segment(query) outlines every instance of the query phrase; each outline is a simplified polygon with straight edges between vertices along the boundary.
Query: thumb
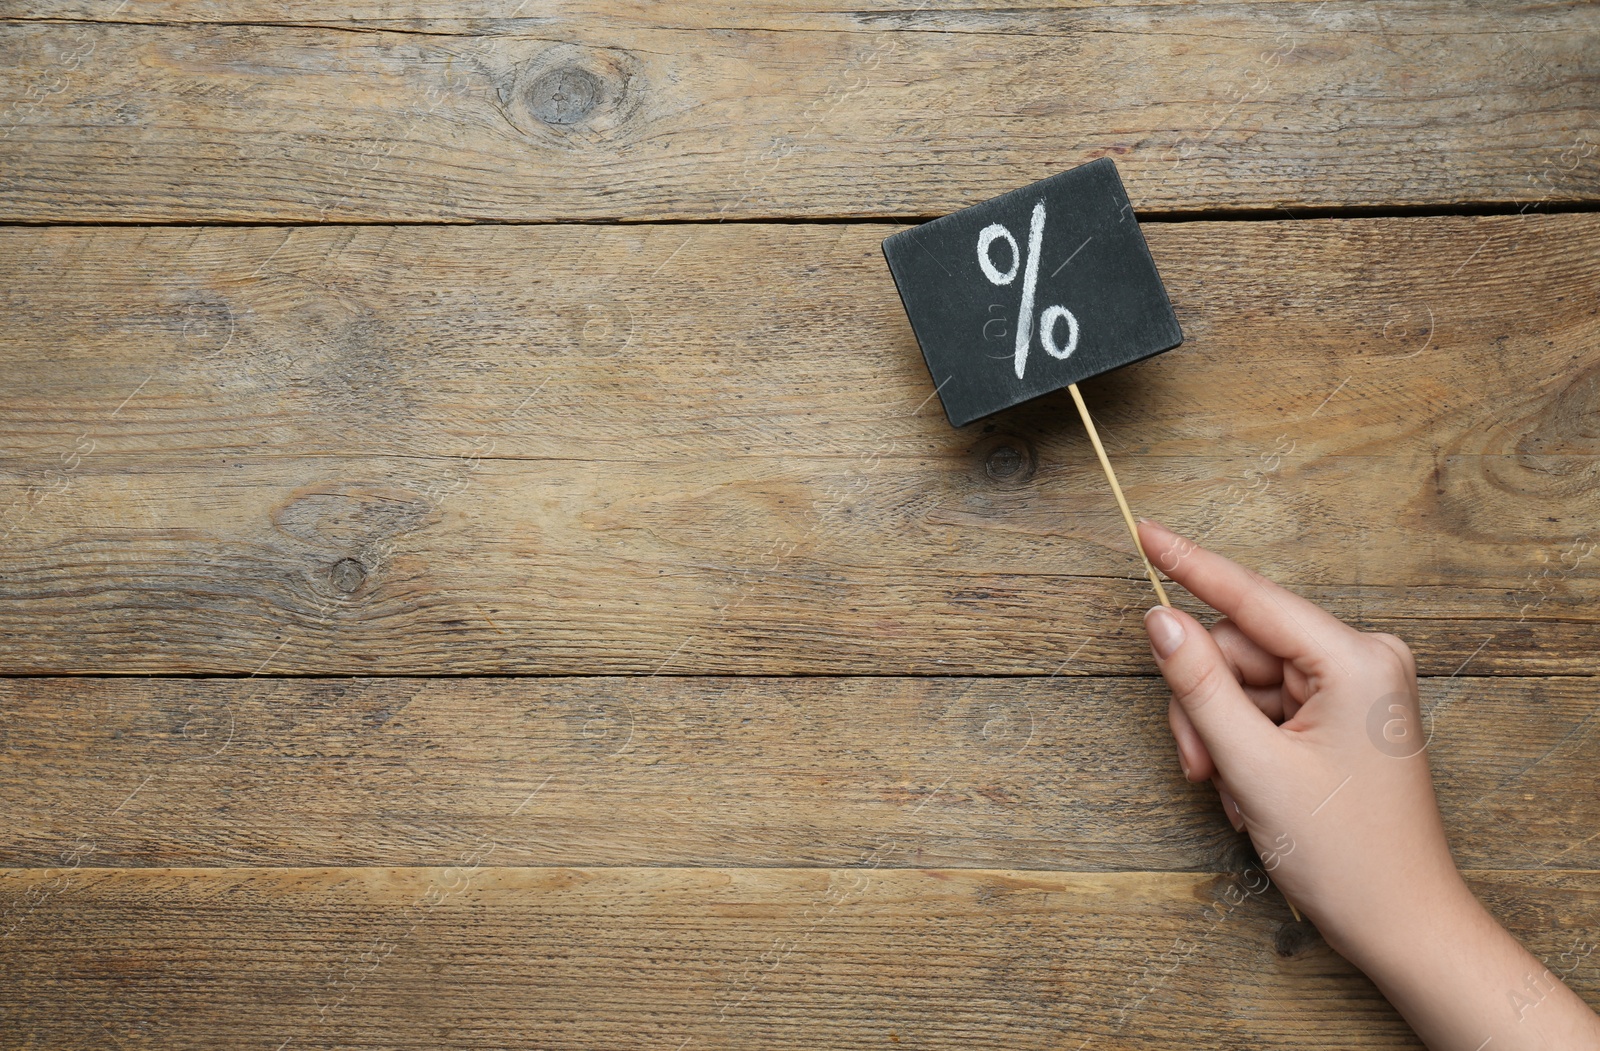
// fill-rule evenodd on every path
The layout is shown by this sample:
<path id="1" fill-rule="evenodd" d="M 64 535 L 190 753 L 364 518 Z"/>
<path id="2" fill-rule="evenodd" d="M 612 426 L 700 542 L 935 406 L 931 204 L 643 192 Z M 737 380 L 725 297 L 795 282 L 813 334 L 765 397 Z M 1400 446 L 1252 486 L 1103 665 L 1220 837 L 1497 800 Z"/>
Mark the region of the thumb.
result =
<path id="1" fill-rule="evenodd" d="M 1221 771 L 1235 773 L 1254 765 L 1278 746 L 1280 738 L 1273 723 L 1243 691 L 1216 642 L 1197 620 L 1183 612 L 1158 605 L 1146 612 L 1145 623 L 1157 664 L 1177 701 Z"/>

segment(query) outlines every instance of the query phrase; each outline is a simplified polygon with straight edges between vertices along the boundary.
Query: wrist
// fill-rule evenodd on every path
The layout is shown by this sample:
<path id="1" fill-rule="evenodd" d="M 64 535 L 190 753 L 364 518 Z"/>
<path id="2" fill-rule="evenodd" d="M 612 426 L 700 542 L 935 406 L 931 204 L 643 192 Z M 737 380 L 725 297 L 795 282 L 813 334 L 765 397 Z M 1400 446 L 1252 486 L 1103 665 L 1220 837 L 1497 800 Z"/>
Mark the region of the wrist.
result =
<path id="1" fill-rule="evenodd" d="M 1490 1046 L 1510 1051 L 1550 1048 L 1600 1047 L 1600 1018 L 1494 919 L 1458 875 L 1409 908 L 1390 912 L 1387 924 L 1376 922 L 1353 925 L 1328 937 L 1329 944 L 1366 973 L 1430 1048 L 1472 1051 Z"/>
<path id="2" fill-rule="evenodd" d="M 1382 986 L 1392 975 L 1413 974 L 1431 958 L 1464 951 L 1467 942 L 1501 932 L 1499 926 L 1489 915 L 1454 867 L 1428 881 L 1405 881 L 1405 896 L 1387 896 L 1381 901 L 1365 900 L 1347 919 L 1318 925 L 1330 946 Z"/>

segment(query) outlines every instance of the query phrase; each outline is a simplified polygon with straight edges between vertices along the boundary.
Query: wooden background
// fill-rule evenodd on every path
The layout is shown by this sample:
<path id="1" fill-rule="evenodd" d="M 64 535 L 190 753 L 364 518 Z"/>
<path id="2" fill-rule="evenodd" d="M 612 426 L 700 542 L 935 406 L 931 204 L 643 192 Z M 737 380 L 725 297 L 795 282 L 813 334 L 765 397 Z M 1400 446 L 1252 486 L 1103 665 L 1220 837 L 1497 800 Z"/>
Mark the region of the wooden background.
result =
<path id="1" fill-rule="evenodd" d="M 1206 788 L 1182 781 L 1141 627 L 1149 591 L 1064 393 L 955 432 L 944 421 L 877 245 L 891 232 L 1102 155 L 1116 158 L 1188 338 L 1182 349 L 1085 386 L 1133 504 L 1370 628 L 1397 632 L 1418 652 L 1441 805 L 1458 859 L 1488 906 L 1592 1004 L 1600 996 L 1600 799 L 1595 792 L 1600 463 L 1600 6 L 1362 0 L 982 6 L 973 0 L 703 3 L 347 0 L 20 0 L 0 23 L 0 949 L 0 1046 L 24 1048 L 1080 1048 L 1420 1046 L 1372 986 L 1291 915 Z"/>

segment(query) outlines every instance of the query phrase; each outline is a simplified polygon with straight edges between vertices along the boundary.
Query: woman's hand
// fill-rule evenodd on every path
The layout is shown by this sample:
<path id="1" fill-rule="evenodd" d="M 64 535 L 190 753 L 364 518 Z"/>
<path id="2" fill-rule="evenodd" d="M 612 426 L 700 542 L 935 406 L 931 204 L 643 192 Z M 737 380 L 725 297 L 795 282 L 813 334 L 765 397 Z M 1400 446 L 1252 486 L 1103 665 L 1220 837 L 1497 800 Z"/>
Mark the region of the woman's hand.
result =
<path id="1" fill-rule="evenodd" d="M 1212 780 L 1234 827 L 1248 830 L 1265 867 L 1287 895 L 1331 940 L 1415 907 L 1409 894 L 1398 894 L 1400 884 L 1431 897 L 1459 893 L 1460 883 L 1440 819 L 1421 733 L 1415 670 L 1408 648 L 1397 637 L 1359 633 L 1304 599 L 1148 520 L 1141 524 L 1141 538 L 1154 565 L 1226 616 L 1208 631 L 1184 612 L 1155 607 L 1145 617 L 1158 665 L 1174 693 L 1168 714 L 1185 774 L 1192 781 Z"/>
<path id="2" fill-rule="evenodd" d="M 1600 1020 L 1485 913 L 1457 872 L 1437 808 L 1422 731 L 1415 666 L 1407 646 L 1395 636 L 1357 632 L 1310 602 L 1151 521 L 1140 523 L 1141 543 L 1154 565 L 1225 616 L 1208 630 L 1187 613 L 1156 606 L 1144 618 L 1155 658 L 1173 693 L 1168 715 L 1184 772 L 1191 781 L 1211 780 L 1231 822 L 1249 833 L 1265 868 L 1336 950 L 1367 971 L 1431 1046 L 1475 1051 L 1490 1036 L 1489 1051 L 1525 1046 L 1600 1047 Z M 1526 991 L 1526 974 L 1544 994 Z"/>

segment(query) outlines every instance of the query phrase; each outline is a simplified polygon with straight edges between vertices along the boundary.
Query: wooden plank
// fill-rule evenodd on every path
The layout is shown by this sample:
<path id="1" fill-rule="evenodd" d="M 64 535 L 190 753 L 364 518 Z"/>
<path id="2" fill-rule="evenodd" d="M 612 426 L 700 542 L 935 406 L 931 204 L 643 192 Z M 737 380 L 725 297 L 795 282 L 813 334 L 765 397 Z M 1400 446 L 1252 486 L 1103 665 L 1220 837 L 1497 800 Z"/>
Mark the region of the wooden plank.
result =
<path id="1" fill-rule="evenodd" d="M 210 5 L 191 16 L 170 6 L 33 5 L 34 17 L 80 13 L 112 23 L 10 22 L 0 33 L 0 61 L 14 72 L 0 84 L 0 218 L 30 221 L 407 221 L 927 216 L 944 213 L 1098 156 L 1116 156 L 1136 204 L 1148 213 L 1589 201 L 1600 198 L 1600 111 L 1593 91 L 1600 12 L 1593 4 L 1426 2 L 1381 10 L 1358 1 L 892 10 L 886 5 L 680 4 L 479 6 L 484 18 L 428 21 L 421 7 L 271 3 Z M 393 29 L 295 27 L 294 19 L 335 20 L 398 17 Z M 118 24 L 143 18 L 199 19 L 188 24 Z"/>
<path id="2" fill-rule="evenodd" d="M 13 918 L 1 1001 L 9 1029 L 37 1048 L 71 1048 L 86 1039 L 134 1046 L 189 1047 L 688 1047 L 855 1048 L 870 1044 L 942 1048 L 1170 1047 L 1203 1031 L 1216 1046 L 1420 1048 L 1373 986 L 1289 915 L 1258 869 L 1234 874 L 1075 874 L 1000 870 L 798 869 L 537 869 L 493 867 L 470 854 L 451 869 L 128 870 L 0 871 L 0 908 Z M 1591 872 L 1505 873 L 1472 873 L 1474 888 L 1584 998 L 1600 998 L 1600 966 L 1582 950 L 1600 934 L 1600 876 Z"/>
<path id="3" fill-rule="evenodd" d="M 0 518 L 13 569 L 0 583 L 4 667 L 17 672 L 322 672 L 1148 673 L 1139 570 L 1081 433 L 1057 397 L 956 433 L 945 424 L 876 245 L 888 227 L 0 230 L 3 482 Z M 1134 503 L 1362 622 L 1412 639 L 1427 671 L 1593 672 L 1595 479 L 1596 313 L 1588 289 L 1600 216 L 1572 216 L 1154 225 L 1149 233 L 1190 340 L 1180 350 L 1089 387 Z"/>
<path id="4" fill-rule="evenodd" d="M 447 6 L 397 0 L 146 0 L 119 8 L 102 0 L 18 0 L 6 20 L 19 22 L 39 20 L 126 24 L 283 24 L 311 27 L 447 31 L 461 33 L 486 22 L 540 26 L 565 21 L 616 27 L 654 26 L 684 29 L 759 28 L 794 30 L 826 25 L 855 29 L 863 22 L 904 25 L 918 14 L 951 20 L 955 32 L 955 19 L 981 14 L 997 19 L 1008 16 L 1019 24 L 1043 14 L 1093 9 L 1096 0 L 1054 0 L 1049 5 L 996 10 L 945 0 L 910 9 L 894 0 L 855 0 L 799 4 L 792 0 L 750 0 L 735 4 L 685 3 L 663 8 L 649 0 L 454 0 Z M 1130 0 L 1134 6 L 1161 6 L 1165 0 Z M 1303 0 L 1251 0 L 1258 3 L 1303 4 Z"/>
<path id="5" fill-rule="evenodd" d="M 0 229 L 0 529 L 9 559 L 0 587 L 0 668 L 15 673 L 324 673 L 1149 674 L 1148 648 L 1138 623 L 1148 587 L 1064 393 L 956 433 L 945 423 L 877 246 L 890 226 L 748 226 L 705 227 Z M 1595 673 L 1595 599 L 1600 329 L 1591 289 L 1599 215 L 1150 225 L 1150 239 L 1189 339 L 1181 349 L 1087 386 L 1132 503 L 1322 602 L 1347 619 L 1410 639 L 1427 673 Z"/>
<path id="6" fill-rule="evenodd" d="M 634 679 L 254 680 L 15 679 L 0 681 L 0 811 L 8 816 L 0 866 L 61 866 L 75 853 L 95 867 L 235 865 L 448 865 L 473 844 L 493 842 L 495 865 L 847 866 L 877 851 L 897 866 L 1216 871 L 1240 866 L 1253 856 L 1248 841 L 1227 827 L 1210 787 L 1189 785 L 1178 772 L 1166 720 L 1167 692 L 1151 679 Z M 1589 779 L 1600 760 L 1592 679 L 1425 679 L 1435 784 L 1458 861 L 1479 868 L 1600 868 L 1600 806 Z"/>

